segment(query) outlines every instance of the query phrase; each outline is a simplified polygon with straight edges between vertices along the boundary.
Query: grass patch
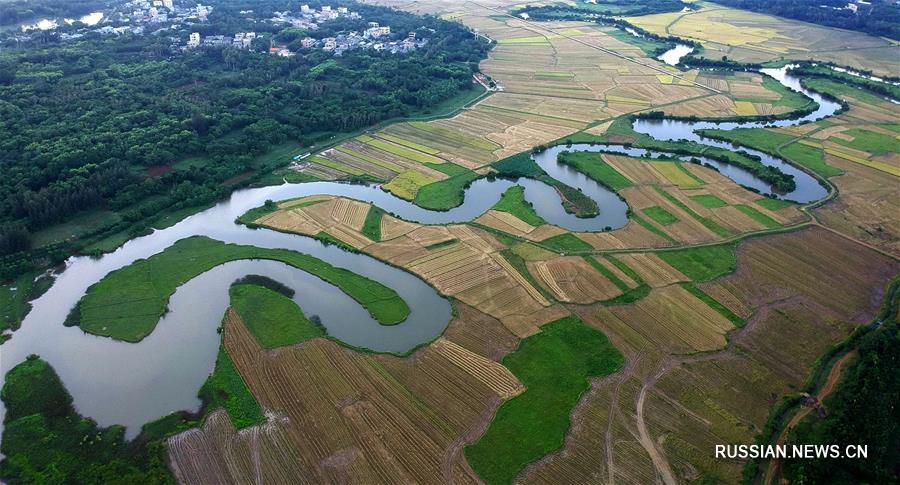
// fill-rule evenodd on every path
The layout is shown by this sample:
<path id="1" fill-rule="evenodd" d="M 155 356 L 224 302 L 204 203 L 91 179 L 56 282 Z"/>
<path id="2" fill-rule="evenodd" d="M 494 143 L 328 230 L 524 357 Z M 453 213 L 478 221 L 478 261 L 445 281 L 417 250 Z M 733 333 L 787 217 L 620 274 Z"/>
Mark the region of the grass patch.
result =
<path id="1" fill-rule="evenodd" d="M 796 205 L 795 203 L 789 201 L 767 197 L 754 201 L 758 205 L 764 208 L 772 211 L 776 211 L 784 208 Z"/>
<path id="2" fill-rule="evenodd" d="M 204 237 L 191 237 L 177 242 L 162 252 L 112 272 L 88 289 L 77 308 L 81 328 L 88 333 L 134 342 L 139 341 L 151 333 L 166 308 L 169 298 L 178 287 L 202 273 L 225 262 L 246 259 L 266 259 L 280 261 L 312 274 L 336 286 L 367 309 L 374 319 L 385 325 L 400 323 L 409 315 L 409 308 L 395 291 L 379 283 L 342 268 L 338 268 L 311 256 L 287 250 L 261 248 L 224 243 Z"/>
<path id="3" fill-rule="evenodd" d="M 438 249 L 449 246 L 455 244 L 459 242 L 459 240 L 455 238 L 441 241 L 424 247 L 429 251 Z"/>
<path id="4" fill-rule="evenodd" d="M 667 226 L 679 221 L 679 219 L 663 208 L 659 206 L 652 206 L 642 210 L 643 213 L 662 226 Z"/>
<path id="5" fill-rule="evenodd" d="M 549 301 L 551 302 L 555 301 L 555 297 L 541 284 L 537 281 L 527 268 L 526 259 L 514 250 L 502 250 L 501 254 L 519 273 L 521 275 Z"/>
<path id="6" fill-rule="evenodd" d="M 382 219 L 385 213 L 384 210 L 374 205 L 371 205 L 366 217 L 361 231 L 363 235 L 376 242 L 381 241 L 381 225 Z"/>
<path id="7" fill-rule="evenodd" d="M 746 323 L 744 319 L 734 313 L 729 309 L 694 285 L 689 283 L 685 283 L 681 285 L 689 292 L 705 303 L 710 307 L 722 315 L 737 327 L 743 327 Z"/>
<path id="8" fill-rule="evenodd" d="M 0 332 L 9 329 L 18 329 L 31 309 L 30 301 L 37 298 L 49 289 L 53 282 L 52 277 L 40 277 L 35 280 L 35 273 L 29 272 L 19 276 L 8 284 L 0 286 Z"/>
<path id="9" fill-rule="evenodd" d="M 812 147 L 801 143 L 792 143 L 781 149 L 780 153 L 789 160 L 802 166 L 825 178 L 836 176 L 844 174 L 843 170 L 826 164 L 824 152 L 821 148 Z"/>
<path id="10" fill-rule="evenodd" d="M 677 241 L 666 233 L 657 227 L 640 217 L 636 214 L 632 213 L 630 218 L 649 231 L 656 235 L 661 237 L 667 241 L 675 243 Z"/>
<path id="11" fill-rule="evenodd" d="M 242 429 L 263 422 L 265 418 L 259 403 L 247 388 L 236 367 L 224 348 L 220 346 L 214 370 L 199 391 L 199 395 L 204 402 L 207 410 L 224 408 L 236 429 Z"/>
<path id="12" fill-rule="evenodd" d="M 750 217 L 754 220 L 762 224 L 767 228 L 772 229 L 781 227 L 780 223 L 774 219 L 764 214 L 751 206 L 743 204 L 738 204 L 734 206 L 741 212 Z"/>
<path id="13" fill-rule="evenodd" d="M 461 205 L 464 199 L 464 191 L 473 181 L 479 177 L 475 172 L 468 171 L 468 172 L 426 185 L 420 188 L 415 195 L 414 202 L 421 207 L 432 210 L 448 210 L 454 207 Z"/>
<path id="14" fill-rule="evenodd" d="M 687 213 L 692 217 L 697 220 L 708 229 L 721 237 L 729 237 L 733 234 L 728 229 L 720 225 L 711 219 L 702 216 L 691 209 L 682 202 L 661 188 L 655 186 L 654 189 L 672 203 Z"/>
<path id="15" fill-rule="evenodd" d="M 441 172 L 452 177 L 453 176 L 461 175 L 466 174 L 472 172 L 472 171 L 466 168 L 451 162 L 446 162 L 444 163 L 426 163 L 425 165 L 428 167 Z"/>
<path id="16" fill-rule="evenodd" d="M 524 199 L 524 188 L 520 186 L 513 186 L 503 193 L 499 202 L 492 209 L 508 213 L 533 226 L 539 226 L 546 223 L 534 210 L 532 204 Z"/>
<path id="17" fill-rule="evenodd" d="M 615 191 L 633 186 L 633 183 L 627 178 L 605 162 L 600 154 L 587 152 L 561 152 L 558 156 L 558 161 L 563 164 L 571 166 L 597 182 Z"/>
<path id="18" fill-rule="evenodd" d="M 843 132 L 843 134 L 853 137 L 852 142 L 835 137 L 830 138 L 830 140 L 842 145 L 855 149 L 867 152 L 875 156 L 891 153 L 900 153 L 900 140 L 894 137 L 862 129 L 854 128 Z"/>
<path id="19" fill-rule="evenodd" d="M 530 152 L 523 152 L 505 158 L 490 165 L 500 174 L 509 177 L 528 177 L 537 179 L 546 174 L 532 158 Z"/>
<path id="20" fill-rule="evenodd" d="M 723 244 L 712 246 L 705 246 L 668 251 L 660 251 L 656 254 L 668 264 L 696 282 L 707 281 L 732 272 L 736 269 L 735 244 Z"/>
<path id="21" fill-rule="evenodd" d="M 517 350 L 505 357 L 502 363 L 528 387 L 524 393 L 502 404 L 486 432 L 477 442 L 465 448 L 465 456 L 475 472 L 488 483 L 510 483 L 525 466 L 562 447 L 566 433 L 571 425 L 570 413 L 589 386 L 589 378 L 608 375 L 618 370 L 624 363 L 623 356 L 602 333 L 585 325 L 577 317 L 567 317 L 545 325 L 539 333 L 522 340 Z"/>
<path id="22" fill-rule="evenodd" d="M 727 203 L 717 196 L 710 194 L 704 194 L 700 195 L 690 196 L 691 200 L 696 202 L 705 208 L 718 208 L 727 206 Z"/>
<path id="23" fill-rule="evenodd" d="M 595 258 L 588 256 L 584 256 L 584 259 L 595 269 L 608 279 L 623 292 L 628 292 L 631 288 L 606 267 L 598 262 Z"/>
<path id="24" fill-rule="evenodd" d="M 289 298 L 268 288 L 251 284 L 238 284 L 231 287 L 229 291 L 231 305 L 241 317 L 244 323 L 262 347 L 269 349 L 296 344 L 326 334 L 321 326 L 307 319 L 301 309 Z"/>
<path id="25" fill-rule="evenodd" d="M 563 233 L 544 240 L 539 242 L 542 246 L 560 253 L 587 252 L 593 251 L 593 247 L 588 243 L 580 239 L 572 233 Z"/>

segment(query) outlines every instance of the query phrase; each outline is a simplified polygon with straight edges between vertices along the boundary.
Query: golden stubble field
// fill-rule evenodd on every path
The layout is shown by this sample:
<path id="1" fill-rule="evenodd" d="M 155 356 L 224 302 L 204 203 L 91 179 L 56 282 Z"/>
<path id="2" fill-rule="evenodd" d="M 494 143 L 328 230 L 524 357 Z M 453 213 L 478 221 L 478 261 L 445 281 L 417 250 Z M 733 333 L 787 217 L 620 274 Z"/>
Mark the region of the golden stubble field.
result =
<path id="1" fill-rule="evenodd" d="M 673 35 L 699 41 L 704 45 L 706 58 L 718 58 L 725 54 L 731 59 L 743 62 L 762 62 L 781 59 L 814 60 L 828 61 L 860 69 L 870 70 L 881 75 L 895 75 L 900 69 L 900 46 L 888 40 L 852 31 L 840 30 L 763 14 L 724 7 L 711 3 L 704 2 L 697 11 L 669 13 L 627 18 L 626 20 L 652 32 L 663 35 Z"/>

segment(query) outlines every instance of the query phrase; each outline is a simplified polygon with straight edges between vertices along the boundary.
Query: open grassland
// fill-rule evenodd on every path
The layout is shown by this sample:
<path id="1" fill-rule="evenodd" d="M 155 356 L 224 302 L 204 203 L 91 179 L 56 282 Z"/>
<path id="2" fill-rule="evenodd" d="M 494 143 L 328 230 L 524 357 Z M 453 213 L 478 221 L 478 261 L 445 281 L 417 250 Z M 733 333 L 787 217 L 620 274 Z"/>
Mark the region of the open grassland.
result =
<path id="1" fill-rule="evenodd" d="M 571 424 L 569 414 L 589 385 L 589 378 L 607 375 L 616 371 L 623 365 L 623 357 L 601 333 L 586 326 L 576 318 L 569 317 L 544 326 L 541 332 L 522 341 L 518 349 L 501 361 L 518 377 L 527 388 L 525 392 L 502 405 L 484 435 L 475 443 L 466 447 L 465 454 L 474 471 L 488 483 L 510 483 L 526 465 L 562 447 L 565 435 Z"/>
<path id="2" fill-rule="evenodd" d="M 546 222 L 535 212 L 530 203 L 524 199 L 524 187 L 516 186 L 509 189 L 502 195 L 500 200 L 492 209 L 496 211 L 506 212 L 513 215 L 522 221 L 532 226 L 540 226 Z"/>
<path id="3" fill-rule="evenodd" d="M 403 321 L 409 313 L 408 305 L 392 290 L 379 283 L 357 275 L 348 270 L 334 267 L 308 255 L 284 250 L 274 250 L 229 244 L 202 237 L 192 237 L 178 242 L 163 252 L 110 273 L 95 285 L 91 286 L 76 308 L 79 326 L 86 332 L 132 342 L 139 341 L 151 333 L 165 310 L 169 298 L 179 286 L 200 274 L 225 262 L 243 259 L 270 259 L 283 262 L 314 275 L 342 290 L 366 308 L 374 318 L 383 324 L 394 324 Z"/>
<path id="4" fill-rule="evenodd" d="M 857 32 L 834 29 L 772 16 L 705 3 L 696 11 L 658 14 L 640 17 L 630 17 L 626 20 L 657 34 L 677 36 L 699 41 L 704 45 L 704 57 L 716 59 L 726 54 L 729 59 L 744 62 L 762 62 L 783 59 L 828 61 L 861 69 L 871 70 L 881 75 L 892 75 L 900 70 L 900 62 L 897 57 L 897 48 L 891 41 Z"/>
<path id="5" fill-rule="evenodd" d="M 521 392 L 521 384 L 510 371 L 495 361 L 514 348 L 516 339 L 497 321 L 462 304 L 444 338 L 406 358 L 374 356 L 345 349 L 326 339 L 314 339 L 302 344 L 267 353 L 240 321 L 226 321 L 223 346 L 249 389 L 267 412 L 267 422 L 238 432 L 223 413 L 212 413 L 202 427 L 169 438 L 168 454 L 177 480 L 189 483 L 249 482 L 284 483 L 303 481 L 364 483 L 431 482 L 475 483 L 477 479 L 465 463 L 461 448 L 464 436 L 481 431 L 502 399 Z"/>
<path id="6" fill-rule="evenodd" d="M 229 293 L 231 305 L 261 346 L 268 349 L 296 344 L 325 334 L 323 328 L 307 319 L 301 309 L 289 298 L 273 290 L 253 284 L 239 284 L 232 286 Z"/>
<path id="7" fill-rule="evenodd" d="M 898 262 L 820 228 L 754 239 L 738 246 L 736 272 L 696 286 L 708 299 L 686 286 L 670 285 L 656 289 L 633 305 L 580 307 L 577 312 L 584 322 L 603 331 L 626 357 L 627 367 L 609 378 L 594 382 L 583 403 L 572 415 L 573 425 L 562 453 L 553 454 L 516 478 L 521 483 L 565 482 L 587 483 L 601 476 L 611 481 L 649 483 L 664 475 L 679 483 L 700 476 L 723 482 L 740 482 L 744 462 L 715 460 L 707 452 L 717 443 L 751 443 L 764 428 L 770 411 L 782 396 L 800 389 L 820 355 L 848 335 L 858 325 L 868 323 L 879 305 L 879 297 L 887 281 L 900 270 Z M 636 270 L 639 266 L 624 255 L 614 256 Z M 696 349 L 710 349 L 716 352 L 695 355 Z M 735 328 L 741 318 L 746 320 L 744 328 Z M 728 344 L 723 336 L 729 331 Z M 698 321 L 707 322 L 698 329 Z"/>

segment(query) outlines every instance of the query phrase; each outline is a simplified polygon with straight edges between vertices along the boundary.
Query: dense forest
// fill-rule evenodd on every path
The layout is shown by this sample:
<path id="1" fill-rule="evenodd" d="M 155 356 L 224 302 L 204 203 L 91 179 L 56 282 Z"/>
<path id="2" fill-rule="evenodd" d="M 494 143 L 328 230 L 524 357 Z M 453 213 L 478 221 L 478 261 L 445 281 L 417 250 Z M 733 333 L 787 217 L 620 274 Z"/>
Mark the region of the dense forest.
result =
<path id="1" fill-rule="evenodd" d="M 868 445 L 867 459 L 790 459 L 784 461 L 784 475 L 792 483 L 805 484 L 826 483 L 897 483 L 900 478 L 900 411 L 900 353 L 900 323 L 891 314 L 892 319 L 863 338 L 858 350 L 859 354 L 844 371 L 839 387 L 824 403 L 826 414 L 823 419 L 812 413 L 791 431 L 787 444 L 811 444 Z"/>
<path id="2" fill-rule="evenodd" d="M 884 36 L 900 40 L 900 4 L 892 0 L 870 0 L 866 2 L 852 2 L 848 0 L 715 0 L 720 4 L 743 9 L 770 14 L 827 26 L 860 31 L 877 36 Z M 846 8 L 850 4 L 856 5 L 856 11 Z"/>
<path id="3" fill-rule="evenodd" d="M 183 30 L 181 38 L 171 37 L 172 30 L 141 36 L 129 34 L 105 37 L 90 33 L 78 41 L 60 42 L 58 30 L 38 33 L 30 43 L 7 43 L 0 55 L 0 163 L 4 176 L 0 181 L 0 255 L 29 248 L 28 233 L 64 221 L 84 209 L 103 208 L 120 212 L 126 221 L 137 221 L 166 209 L 206 203 L 231 191 L 223 182 L 255 170 L 254 159 L 274 145 L 291 140 L 305 145 L 388 119 L 410 115 L 472 89 L 471 74 L 490 46 L 473 38 L 461 25 L 429 16 L 423 17 L 383 8 L 342 2 L 361 14 L 361 19 L 339 18 L 308 34 L 320 38 L 345 30 L 364 30 L 369 20 L 390 26 L 398 39 L 413 31 L 430 40 L 424 48 L 404 54 L 351 49 L 338 58 L 320 49 L 305 49 L 288 58 L 266 54 L 270 39 L 288 43 L 307 34 L 299 30 L 247 18 L 237 12 L 251 5 L 261 20 L 275 10 L 299 10 L 299 2 L 239 1 L 216 6 L 207 23 Z M 190 29 L 208 34 L 255 30 L 261 37 L 250 50 L 203 48 L 183 52 L 172 48 L 173 41 L 182 46 Z M 187 158 L 204 160 L 199 166 L 178 167 Z"/>

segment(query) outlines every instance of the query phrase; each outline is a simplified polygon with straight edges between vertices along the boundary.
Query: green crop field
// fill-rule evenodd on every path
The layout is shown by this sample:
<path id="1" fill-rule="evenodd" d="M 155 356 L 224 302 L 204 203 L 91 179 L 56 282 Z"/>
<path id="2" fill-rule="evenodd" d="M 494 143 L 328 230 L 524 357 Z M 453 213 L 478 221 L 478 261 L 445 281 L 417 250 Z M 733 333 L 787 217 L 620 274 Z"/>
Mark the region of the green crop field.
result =
<path id="1" fill-rule="evenodd" d="M 562 163 L 572 166 L 592 179 L 616 191 L 632 186 L 632 182 L 605 162 L 600 154 L 587 152 L 582 152 L 572 153 L 564 152 L 559 154 L 558 160 Z"/>
<path id="2" fill-rule="evenodd" d="M 534 210 L 530 203 L 524 199 L 524 188 L 520 186 L 515 186 L 510 188 L 502 194 L 500 201 L 492 208 L 495 210 L 510 213 L 525 222 L 533 226 L 538 226 L 546 223 Z"/>
<path id="3" fill-rule="evenodd" d="M 661 251 L 657 253 L 660 258 L 692 280 L 697 282 L 710 280 L 734 271 L 736 267 L 735 247 L 732 243 L 713 246 L 705 246 L 669 251 Z"/>
<path id="4" fill-rule="evenodd" d="M 257 339 L 261 346 L 268 349 L 296 344 L 326 334 L 321 326 L 317 325 L 309 320 L 298 306 L 288 297 L 267 288 L 252 284 L 239 284 L 232 286 L 229 292 L 231 305 L 238 313 L 246 326 Z"/>
<path id="5" fill-rule="evenodd" d="M 502 405 L 484 435 L 475 443 L 465 448 L 465 454 L 472 468 L 488 483 L 511 483 L 519 472 L 528 464 L 562 447 L 565 435 L 570 426 L 570 412 L 588 387 L 588 378 L 612 374 L 624 364 L 624 358 L 601 332 L 586 326 L 576 317 L 567 317 L 545 325 L 539 333 L 522 340 L 517 350 L 504 358 L 502 362 L 527 388 L 525 392 Z"/>
<path id="6" fill-rule="evenodd" d="M 717 196 L 710 194 L 703 194 L 701 195 L 691 196 L 690 198 L 702 206 L 706 208 L 716 208 L 723 207 L 727 206 L 727 203 Z"/>
<path id="7" fill-rule="evenodd" d="M 377 242 L 381 240 L 381 225 L 382 219 L 385 213 L 382 209 L 376 206 L 372 205 L 368 212 L 361 232 L 372 240 Z"/>
<path id="8" fill-rule="evenodd" d="M 151 333 L 166 308 L 168 300 L 178 287 L 202 273 L 225 262 L 244 259 L 269 259 L 283 262 L 314 275 L 336 286 L 365 307 L 374 318 L 383 324 L 397 324 L 409 315 L 409 307 L 392 289 L 342 268 L 337 268 L 311 256 L 286 250 L 265 249 L 224 243 L 203 237 L 191 237 L 177 242 L 165 251 L 110 273 L 99 282 L 89 288 L 76 309 L 80 314 L 79 325 L 86 332 L 132 342 L 139 341 Z"/>
<path id="9" fill-rule="evenodd" d="M 662 226 L 666 226 L 678 222 L 679 219 L 663 208 L 659 206 L 651 206 L 642 210 L 643 213 Z"/>
<path id="10" fill-rule="evenodd" d="M 741 212 L 770 229 L 781 227 L 780 223 L 772 218 L 762 213 L 758 210 L 748 205 L 742 204 L 738 204 L 734 206 Z"/>
<path id="11" fill-rule="evenodd" d="M 547 248 L 560 253 L 585 252 L 593 251 L 593 247 L 570 232 L 551 237 L 540 242 L 540 244 Z"/>

